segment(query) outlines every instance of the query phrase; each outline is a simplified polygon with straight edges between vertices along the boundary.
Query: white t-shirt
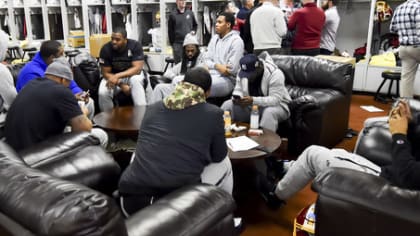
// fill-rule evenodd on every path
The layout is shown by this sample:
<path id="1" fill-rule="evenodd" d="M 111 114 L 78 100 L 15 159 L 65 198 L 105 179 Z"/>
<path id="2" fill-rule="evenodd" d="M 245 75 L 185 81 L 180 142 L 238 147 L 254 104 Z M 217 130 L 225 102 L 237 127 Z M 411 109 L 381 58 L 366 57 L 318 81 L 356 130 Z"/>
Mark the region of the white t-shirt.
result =
<path id="1" fill-rule="evenodd" d="M 334 51 L 336 42 L 336 35 L 339 25 L 340 21 L 340 17 L 338 13 L 337 9 L 335 6 L 326 10 L 325 13 L 326 18 L 324 26 L 322 31 L 320 44 L 320 48 L 329 50 L 330 51 Z"/>

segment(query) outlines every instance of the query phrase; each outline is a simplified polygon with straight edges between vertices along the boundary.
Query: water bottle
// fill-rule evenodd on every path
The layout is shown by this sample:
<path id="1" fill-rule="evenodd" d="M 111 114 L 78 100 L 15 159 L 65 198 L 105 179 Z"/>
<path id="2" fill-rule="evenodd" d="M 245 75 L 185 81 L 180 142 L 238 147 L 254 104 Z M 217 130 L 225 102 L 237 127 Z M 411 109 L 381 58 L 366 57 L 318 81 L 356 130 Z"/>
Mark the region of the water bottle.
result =
<path id="1" fill-rule="evenodd" d="M 231 116 L 229 111 L 224 111 L 224 116 L 223 114 L 224 121 L 225 137 L 230 137 L 232 135 L 231 130 Z"/>
<path id="2" fill-rule="evenodd" d="M 245 77 L 241 79 L 242 90 L 243 92 L 243 96 L 249 96 L 248 82 L 248 78 Z"/>
<path id="3" fill-rule="evenodd" d="M 252 108 L 250 118 L 250 129 L 258 129 L 259 127 L 259 114 L 258 107 L 257 105 L 253 105 Z"/>

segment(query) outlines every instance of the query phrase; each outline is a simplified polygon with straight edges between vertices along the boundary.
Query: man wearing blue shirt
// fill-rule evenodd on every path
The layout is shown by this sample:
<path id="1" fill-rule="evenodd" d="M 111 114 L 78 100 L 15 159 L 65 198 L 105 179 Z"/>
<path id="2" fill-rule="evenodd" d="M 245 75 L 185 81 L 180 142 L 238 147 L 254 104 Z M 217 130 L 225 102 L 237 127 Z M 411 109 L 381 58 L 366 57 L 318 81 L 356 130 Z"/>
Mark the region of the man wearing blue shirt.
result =
<path id="1" fill-rule="evenodd" d="M 18 93 L 22 90 L 27 83 L 32 80 L 38 78 L 43 78 L 48 65 L 52 63 L 55 58 L 63 57 L 64 51 L 63 47 L 60 42 L 53 40 L 49 40 L 42 42 L 39 53 L 36 53 L 32 61 L 31 61 L 24 66 L 20 72 L 16 84 L 16 89 Z M 81 97 L 83 90 L 72 80 L 70 83 L 69 87 L 78 100 L 84 100 Z M 88 110 L 90 119 L 93 118 L 94 112 L 94 103 L 90 97 L 86 106 Z"/>

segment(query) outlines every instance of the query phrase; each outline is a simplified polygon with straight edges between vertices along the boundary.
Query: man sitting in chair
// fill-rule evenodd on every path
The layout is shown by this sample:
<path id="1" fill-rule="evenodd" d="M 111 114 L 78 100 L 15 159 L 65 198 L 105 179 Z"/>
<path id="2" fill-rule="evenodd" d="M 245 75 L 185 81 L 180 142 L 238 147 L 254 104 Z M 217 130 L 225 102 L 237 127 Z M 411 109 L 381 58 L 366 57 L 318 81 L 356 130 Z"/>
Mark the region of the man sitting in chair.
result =
<path id="1" fill-rule="evenodd" d="M 275 208 L 281 206 L 285 200 L 289 198 L 302 189 L 320 173 L 328 168 L 334 167 L 338 167 L 350 169 L 382 177 L 394 185 L 403 188 L 416 190 L 420 190 L 420 164 L 419 157 L 420 155 L 418 142 L 420 134 L 418 126 L 420 117 L 417 113 L 414 117 L 406 101 L 401 100 L 397 106 L 391 110 L 388 120 L 389 124 L 389 130 L 392 135 L 392 156 L 393 160 L 391 165 L 379 166 L 359 155 L 348 152 L 342 149 L 329 149 L 321 146 L 313 145 L 305 149 L 295 161 L 286 162 L 277 164 L 283 164 L 284 173 L 278 173 L 281 178 L 276 184 L 259 175 L 258 183 L 260 192 L 271 208 Z"/>
<path id="2" fill-rule="evenodd" d="M 100 52 L 99 62 L 101 67 L 103 78 L 100 84 L 98 93 L 99 97 L 99 106 L 101 111 L 109 110 L 113 108 L 113 98 L 117 93 L 122 92 L 132 97 L 135 106 L 146 105 L 147 103 L 147 97 L 150 97 L 152 90 L 142 71 L 143 70 L 144 58 L 142 46 L 139 42 L 131 39 L 127 39 L 127 33 L 125 29 L 121 28 L 117 28 L 112 32 L 111 41 L 103 46 Z"/>
<path id="3" fill-rule="evenodd" d="M 199 44 L 198 40 L 196 36 L 191 34 L 187 34 L 184 40 L 183 47 L 184 53 L 183 51 L 182 61 L 177 64 L 173 67 L 165 72 L 163 76 L 171 80 L 171 83 L 165 83 L 157 84 L 153 91 L 152 99 L 151 103 L 161 100 L 170 94 L 175 88 L 178 83 L 183 80 L 186 72 L 196 66 L 200 66 L 204 61 L 203 53 L 200 53 Z"/>
<path id="4" fill-rule="evenodd" d="M 35 79 L 44 77 L 44 74 L 48 66 L 52 63 L 54 59 L 64 56 L 64 50 L 63 45 L 59 42 L 55 40 L 49 40 L 42 42 L 39 52 L 35 54 L 34 58 L 23 67 L 19 73 L 16 83 L 16 89 L 19 94 L 26 84 Z M 71 80 L 69 87 L 77 100 L 86 102 L 86 107 L 88 110 L 88 114 L 89 120 L 93 118 L 95 111 L 94 103 L 93 99 L 88 96 L 78 85 L 74 80 Z"/>
<path id="5" fill-rule="evenodd" d="M 6 117 L 5 128 L 5 135 L 6 141 L 14 150 L 19 151 L 23 150 L 35 144 L 60 134 L 64 132 L 66 126 L 70 127 L 72 132 L 79 132 L 83 131 L 90 132 L 98 139 L 103 147 L 106 147 L 109 138 L 104 130 L 97 128 L 92 128 L 92 122 L 87 118 L 88 109 L 83 105 L 79 105 L 77 99 L 69 88 L 71 81 L 73 81 L 73 73 L 69 63 L 65 58 L 61 57 L 56 59 L 47 66 L 45 73 L 45 78 L 36 78 L 27 83 L 12 103 Z"/>
<path id="6" fill-rule="evenodd" d="M 235 77 L 239 69 L 239 61 L 244 52 L 244 44 L 239 35 L 232 30 L 235 23 L 235 16 L 231 13 L 225 12 L 221 12 L 217 18 L 215 28 L 216 34 L 211 39 L 208 45 L 207 50 L 204 56 L 204 65 L 208 68 L 212 78 L 212 85 L 210 97 L 224 97 L 229 95 L 232 91 L 234 87 Z"/>
<path id="7" fill-rule="evenodd" d="M 125 170 L 120 178 L 119 187 L 121 205 L 123 212 L 127 216 L 152 203 L 160 197 L 174 190 L 186 185 L 201 182 L 215 185 L 232 194 L 233 180 L 231 165 L 227 152 L 226 140 L 224 134 L 223 111 L 214 105 L 206 103 L 206 99 L 210 93 L 210 89 L 212 81 L 209 73 L 204 68 L 198 67 L 186 72 L 184 80 L 178 84 L 173 92 L 166 98 L 149 106 L 143 118 L 133 161 Z"/>
<path id="8" fill-rule="evenodd" d="M 290 114 L 288 103 L 292 100 L 285 86 L 285 78 L 283 73 L 274 63 L 272 59 L 267 52 L 262 52 L 259 59 L 255 54 L 248 54 L 240 59 L 240 70 L 238 74 L 232 100 L 225 101 L 222 106 L 222 110 L 227 110 L 231 112 L 233 120 L 243 122 L 249 122 L 252 105 L 258 105 L 261 116 L 259 125 L 276 133 L 279 123 L 288 119 Z"/>

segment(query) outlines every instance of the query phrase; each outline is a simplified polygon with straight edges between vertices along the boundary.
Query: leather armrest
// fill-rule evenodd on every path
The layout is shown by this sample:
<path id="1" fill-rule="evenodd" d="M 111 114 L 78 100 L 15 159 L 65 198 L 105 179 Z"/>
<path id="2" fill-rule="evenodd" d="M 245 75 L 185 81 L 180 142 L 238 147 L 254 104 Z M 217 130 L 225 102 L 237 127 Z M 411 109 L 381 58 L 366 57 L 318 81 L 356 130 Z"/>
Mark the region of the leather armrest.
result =
<path id="1" fill-rule="evenodd" d="M 357 154 L 362 156 L 380 166 L 391 164 L 392 160 L 391 152 L 392 142 L 392 136 L 389 130 L 387 121 L 374 121 L 365 126 L 359 134 L 356 144 L 354 152 Z"/>
<path id="2" fill-rule="evenodd" d="M 3 148 L 5 145 L 0 144 L 0 202 L 1 200 L 0 212 L 30 231 L 35 235 L 91 235 L 93 231 L 98 235 L 126 235 L 126 231 L 123 219 L 118 208 L 113 199 L 107 196 L 82 185 L 55 178 L 41 171 L 28 167 L 8 150 Z M 4 222 L 0 222 L 0 225 L 4 226 Z"/>
<path id="3" fill-rule="evenodd" d="M 214 186 L 200 184 L 200 185 L 187 186 L 176 191 L 162 198 L 152 205 L 141 210 L 126 220 L 126 225 L 129 235 L 157 236 L 158 235 L 209 235 L 209 231 L 218 226 L 219 223 L 225 224 L 223 231 L 217 231 L 218 234 L 214 231 L 211 235 L 232 235 L 234 227 L 232 215 L 235 208 L 235 204 L 233 199 L 230 194 Z M 227 221 L 223 219 L 230 217 Z"/>
<path id="4" fill-rule="evenodd" d="M 332 147 L 338 143 L 344 136 L 348 128 L 349 98 L 336 90 L 326 89 L 320 89 L 318 90 L 309 90 L 306 94 L 295 99 L 292 103 L 294 107 L 291 111 L 291 118 L 293 123 L 295 144 L 290 150 L 296 149 L 296 154 L 300 153 L 307 147 L 314 144 L 320 145 L 328 147 Z"/>
<path id="5" fill-rule="evenodd" d="M 73 155 L 85 147 L 93 145 L 99 145 L 99 140 L 90 133 L 88 132 L 72 132 L 68 133 L 61 134 L 55 137 L 50 138 L 40 143 L 26 149 L 18 153 L 25 163 L 30 166 L 35 168 L 48 162 L 51 162 L 57 159 L 61 159 L 65 157 Z"/>
<path id="6" fill-rule="evenodd" d="M 304 95 L 292 100 L 289 105 L 290 110 L 294 110 L 292 111 L 298 110 L 302 111 L 303 110 L 313 109 L 319 107 L 319 105 L 315 99 L 316 98 L 311 95 Z"/>
<path id="7" fill-rule="evenodd" d="M 54 159 L 37 166 L 36 168 L 52 176 L 81 184 L 110 195 L 117 188 L 120 171 L 120 168 L 117 162 L 100 146 L 89 146 L 81 149 L 77 152 L 66 157 Z"/>
<path id="8" fill-rule="evenodd" d="M 99 140 L 88 132 L 82 132 L 78 133 L 65 133 L 28 148 L 19 153 L 26 164 L 31 167 L 41 170 L 52 176 L 62 179 L 76 182 L 108 194 L 116 189 L 120 171 L 120 167 L 114 160 L 99 144 Z"/>
<path id="9" fill-rule="evenodd" d="M 319 195 L 318 203 L 321 199 L 331 199 L 336 202 L 341 202 L 345 204 L 333 204 L 344 208 L 341 211 L 336 209 L 329 209 L 333 212 L 339 212 L 344 213 L 352 208 L 353 212 L 358 211 L 362 212 L 367 211 L 371 213 L 367 218 L 362 220 L 374 219 L 378 223 L 385 220 L 390 217 L 395 219 L 413 223 L 419 225 L 420 219 L 418 216 L 418 210 L 420 207 L 420 192 L 401 188 L 391 185 L 386 179 L 376 176 L 348 169 L 340 168 L 331 168 L 317 176 L 311 186 Z M 335 215 L 339 218 L 338 220 L 351 224 L 352 219 L 347 219 L 345 214 Z M 321 209 L 324 202 L 320 201 Z M 329 212 L 324 212 L 320 215 L 325 215 Z M 318 222 L 318 214 L 317 215 L 317 224 Z"/>
<path id="10" fill-rule="evenodd" d="M 171 83 L 172 80 L 162 75 L 150 75 L 150 82 L 153 89 L 157 84 L 162 83 Z"/>

